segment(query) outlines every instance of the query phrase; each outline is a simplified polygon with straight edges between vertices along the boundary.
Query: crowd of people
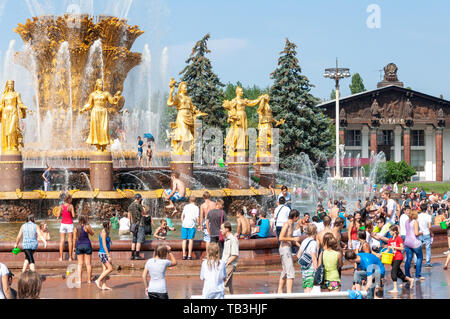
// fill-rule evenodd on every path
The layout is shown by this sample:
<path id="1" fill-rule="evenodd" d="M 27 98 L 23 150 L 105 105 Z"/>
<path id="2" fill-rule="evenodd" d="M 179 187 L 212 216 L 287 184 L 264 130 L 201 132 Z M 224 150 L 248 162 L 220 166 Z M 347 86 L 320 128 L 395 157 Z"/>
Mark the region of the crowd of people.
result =
<path id="1" fill-rule="evenodd" d="M 296 274 L 295 259 L 299 265 L 304 293 L 315 291 L 337 292 L 341 290 L 341 278 L 344 259 L 353 265 L 353 290 L 367 290 L 369 298 L 381 298 L 384 293 L 384 285 L 387 279 L 385 266 L 382 261 L 383 252 L 393 254 L 391 273 L 393 288 L 390 293 L 398 293 L 398 280 L 412 288 L 417 280 L 426 280 L 422 275 L 422 264 L 425 259 L 424 267 L 431 267 L 431 246 L 434 236 L 431 225 L 445 225 L 450 229 L 449 209 L 450 200 L 434 193 L 428 196 L 425 192 L 413 191 L 405 195 L 402 201 L 392 199 L 390 190 L 384 190 L 379 197 L 367 198 L 364 203 L 357 201 L 353 214 L 346 210 L 347 202 L 342 198 L 329 200 L 325 207 L 319 199 L 315 213 L 301 213 L 292 207 L 291 197 L 287 187 L 283 186 L 280 194 L 276 196 L 276 205 L 267 211 L 259 206 L 248 212 L 246 207 L 238 208 L 236 215 L 236 228 L 234 233 L 222 199 L 212 200 L 210 192 L 204 191 L 202 204 L 198 206 L 195 197 L 188 198 L 188 202 L 182 206 L 181 221 L 182 260 L 196 260 L 193 249 L 196 232 L 200 232 L 206 247 L 206 257 L 201 264 L 200 277 L 204 282 L 203 298 L 223 298 L 225 293 L 233 294 L 233 277 L 239 261 L 239 240 L 277 237 L 282 269 L 277 293 L 292 293 Z M 78 259 L 77 283 L 82 283 L 84 266 L 87 273 L 86 283 L 94 282 L 100 290 L 112 290 L 106 283 L 113 270 L 110 232 L 114 223 L 120 234 L 132 234 L 131 260 L 145 260 L 140 254 L 143 243 L 155 225 L 142 203 L 143 197 L 137 193 L 124 216 L 102 222 L 103 229 L 98 237 L 100 247 L 98 255 L 103 269 L 95 281 L 92 272 L 92 248 L 91 237 L 95 235 L 86 214 L 80 214 L 75 226 L 75 214 L 71 196 L 67 193 L 57 215 L 61 219 L 59 248 L 61 262 L 67 234 L 70 260 Z M 33 298 L 38 296 L 43 282 L 30 275 L 36 272 L 34 256 L 40 240 L 46 248 L 50 236 L 45 225 L 37 226 L 31 214 L 19 230 L 15 245 L 16 249 L 21 239 L 25 257 L 20 282 L 30 286 L 25 288 L 19 285 L 19 298 Z M 165 277 L 166 269 L 178 265 L 170 247 L 162 243 L 156 247 L 153 257 L 146 262 L 142 276 L 146 294 L 151 299 L 169 299 Z M 11 286 L 13 275 L 4 264 L 0 264 L 1 280 L 0 298 L 13 298 L 14 292 Z M 167 216 L 161 220 L 153 235 L 154 240 L 165 240 L 170 232 L 175 230 L 169 210 Z M 173 173 L 173 188 L 179 195 L 178 176 Z M 450 253 L 444 265 L 446 270 L 450 259 Z M 300 236 L 307 236 L 302 242 Z M 425 246 L 425 258 L 422 251 Z M 404 261 L 404 270 L 400 267 Z"/>

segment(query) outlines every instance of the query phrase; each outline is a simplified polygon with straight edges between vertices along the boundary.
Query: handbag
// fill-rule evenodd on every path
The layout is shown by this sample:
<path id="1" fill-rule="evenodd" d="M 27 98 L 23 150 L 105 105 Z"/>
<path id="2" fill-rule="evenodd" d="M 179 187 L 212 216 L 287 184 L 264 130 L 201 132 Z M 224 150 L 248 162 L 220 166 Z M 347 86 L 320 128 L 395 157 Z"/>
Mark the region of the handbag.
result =
<path id="1" fill-rule="evenodd" d="M 309 245 L 313 240 L 314 239 L 311 239 L 306 246 L 298 260 L 298 264 L 304 268 L 308 268 L 311 266 L 312 262 L 312 256 L 308 253 L 306 251 Z"/>
<path id="2" fill-rule="evenodd" d="M 221 231 L 219 229 L 219 242 L 222 242 L 222 244 L 225 240 L 225 238 Z M 221 226 L 223 223 L 223 218 L 224 212 L 222 209 L 221 220 Z"/>
<path id="3" fill-rule="evenodd" d="M 319 266 L 315 272 L 314 277 L 314 285 L 317 286 L 322 286 L 324 283 L 324 275 L 325 271 L 323 261 L 323 255 L 324 251 L 322 251 L 321 265 Z"/>
<path id="4" fill-rule="evenodd" d="M 132 223 L 130 226 L 130 231 L 131 233 L 135 233 L 137 230 L 137 224 Z"/>

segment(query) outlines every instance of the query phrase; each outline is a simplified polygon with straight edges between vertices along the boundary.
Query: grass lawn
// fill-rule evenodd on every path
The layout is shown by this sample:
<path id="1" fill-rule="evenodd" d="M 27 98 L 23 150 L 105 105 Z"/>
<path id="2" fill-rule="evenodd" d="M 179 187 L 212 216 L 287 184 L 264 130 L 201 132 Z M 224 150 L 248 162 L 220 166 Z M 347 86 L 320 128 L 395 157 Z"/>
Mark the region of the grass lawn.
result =
<path id="1" fill-rule="evenodd" d="M 436 192 L 442 194 L 446 193 L 446 192 L 450 191 L 450 183 L 440 182 L 408 182 L 410 183 L 406 183 L 409 193 L 412 189 L 413 188 L 418 187 L 420 191 L 421 186 L 422 186 L 427 193 Z M 404 184 L 398 186 L 400 192 Z"/>

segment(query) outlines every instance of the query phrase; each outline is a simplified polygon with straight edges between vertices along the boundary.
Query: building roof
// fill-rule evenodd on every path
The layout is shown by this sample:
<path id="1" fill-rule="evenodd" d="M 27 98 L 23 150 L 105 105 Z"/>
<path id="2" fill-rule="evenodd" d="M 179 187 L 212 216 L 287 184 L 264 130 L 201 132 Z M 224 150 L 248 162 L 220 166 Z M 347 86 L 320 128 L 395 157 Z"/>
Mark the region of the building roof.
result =
<path id="1" fill-rule="evenodd" d="M 387 86 L 368 91 L 363 92 L 351 95 L 346 97 L 342 97 L 339 99 L 340 103 L 346 103 L 344 102 L 355 100 L 362 97 L 388 91 L 398 91 L 404 93 L 411 93 L 416 96 L 418 96 L 430 100 L 436 103 L 450 107 L 450 101 L 436 97 L 423 93 L 410 89 L 405 88 L 395 85 Z M 334 100 L 327 101 L 316 106 L 323 108 L 334 107 L 336 102 L 335 98 Z"/>

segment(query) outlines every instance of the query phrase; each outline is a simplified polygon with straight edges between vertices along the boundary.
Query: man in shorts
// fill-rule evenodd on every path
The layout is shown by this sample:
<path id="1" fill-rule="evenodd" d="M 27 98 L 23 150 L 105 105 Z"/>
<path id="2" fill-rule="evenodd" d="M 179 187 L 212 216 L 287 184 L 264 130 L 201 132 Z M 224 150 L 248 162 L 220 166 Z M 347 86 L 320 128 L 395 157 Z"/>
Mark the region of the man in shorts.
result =
<path id="1" fill-rule="evenodd" d="M 143 167 L 143 148 L 144 142 L 139 135 L 138 140 L 138 167 Z"/>
<path id="2" fill-rule="evenodd" d="M 385 275 L 385 268 L 381 261 L 378 257 L 373 254 L 367 253 L 361 253 L 355 254 L 355 252 L 351 250 L 347 250 L 345 253 L 345 257 L 349 262 L 357 264 L 357 270 L 354 274 L 354 278 L 355 286 L 356 290 L 361 290 L 361 285 L 364 280 L 366 283 L 365 290 L 369 292 L 369 298 L 372 299 L 374 294 L 377 294 L 378 291 L 383 291 L 383 286 L 382 279 Z M 372 287 L 373 282 L 375 282 L 375 287 Z"/>
<path id="3" fill-rule="evenodd" d="M 169 199 L 170 203 L 166 208 L 167 209 L 172 209 L 174 215 L 176 212 L 175 203 L 185 201 L 186 188 L 184 183 L 180 180 L 180 173 L 178 172 L 172 172 L 171 177 L 171 189 L 166 189 L 164 193 L 165 193 L 166 198 Z"/>
<path id="4" fill-rule="evenodd" d="M 220 228 L 223 223 L 227 220 L 227 214 L 223 211 L 224 202 L 221 198 L 216 201 L 216 208 L 208 212 L 206 223 L 207 230 L 210 237 L 210 242 L 218 243 L 221 249 L 221 253 L 223 250 L 223 243 L 219 241 Z"/>
<path id="5" fill-rule="evenodd" d="M 196 223 L 198 223 L 199 213 L 199 209 L 195 202 L 195 197 L 190 197 L 189 204 L 185 205 L 182 214 L 181 218 L 182 222 L 181 236 L 183 241 L 182 242 L 182 260 L 193 260 L 192 256 L 193 244 L 194 236 L 195 238 Z M 188 254 L 186 257 L 186 246 L 188 240 L 189 241 Z"/>
<path id="6" fill-rule="evenodd" d="M 145 260 L 140 255 L 141 244 L 145 242 L 145 229 L 143 221 L 143 215 L 145 215 L 145 211 L 142 205 L 142 196 L 139 194 L 135 194 L 133 203 L 128 207 L 128 218 L 130 221 L 131 225 L 130 229 L 133 235 L 132 244 L 131 250 L 132 250 L 131 260 Z"/>
<path id="7" fill-rule="evenodd" d="M 227 276 L 224 282 L 225 290 L 227 294 L 233 294 L 232 281 L 233 275 L 236 269 L 238 263 L 239 253 L 239 242 L 237 238 L 232 234 L 232 228 L 230 222 L 224 222 L 221 226 L 220 230 L 225 239 L 223 252 L 221 260 L 226 264 L 226 270 Z"/>
<path id="8" fill-rule="evenodd" d="M 295 270 L 292 257 L 292 241 L 300 248 L 299 240 L 300 242 L 300 237 L 293 237 L 294 225 L 299 219 L 300 213 L 295 209 L 290 211 L 289 215 L 288 220 L 283 226 L 280 233 L 279 240 L 280 244 L 279 251 L 281 257 L 282 267 L 283 269 L 280 278 L 278 290 L 279 294 L 283 293 L 284 288 L 286 285 L 286 293 L 292 293 L 293 284 L 295 276 Z"/>
<path id="9" fill-rule="evenodd" d="M 206 190 L 203 195 L 204 203 L 200 206 L 200 210 L 199 227 L 198 229 L 204 233 L 203 241 L 206 243 L 206 249 L 207 251 L 209 245 L 210 239 L 210 237 L 207 229 L 206 222 L 208 214 L 211 210 L 215 209 L 216 205 L 216 203 L 210 199 L 211 197 L 210 193 Z"/>

